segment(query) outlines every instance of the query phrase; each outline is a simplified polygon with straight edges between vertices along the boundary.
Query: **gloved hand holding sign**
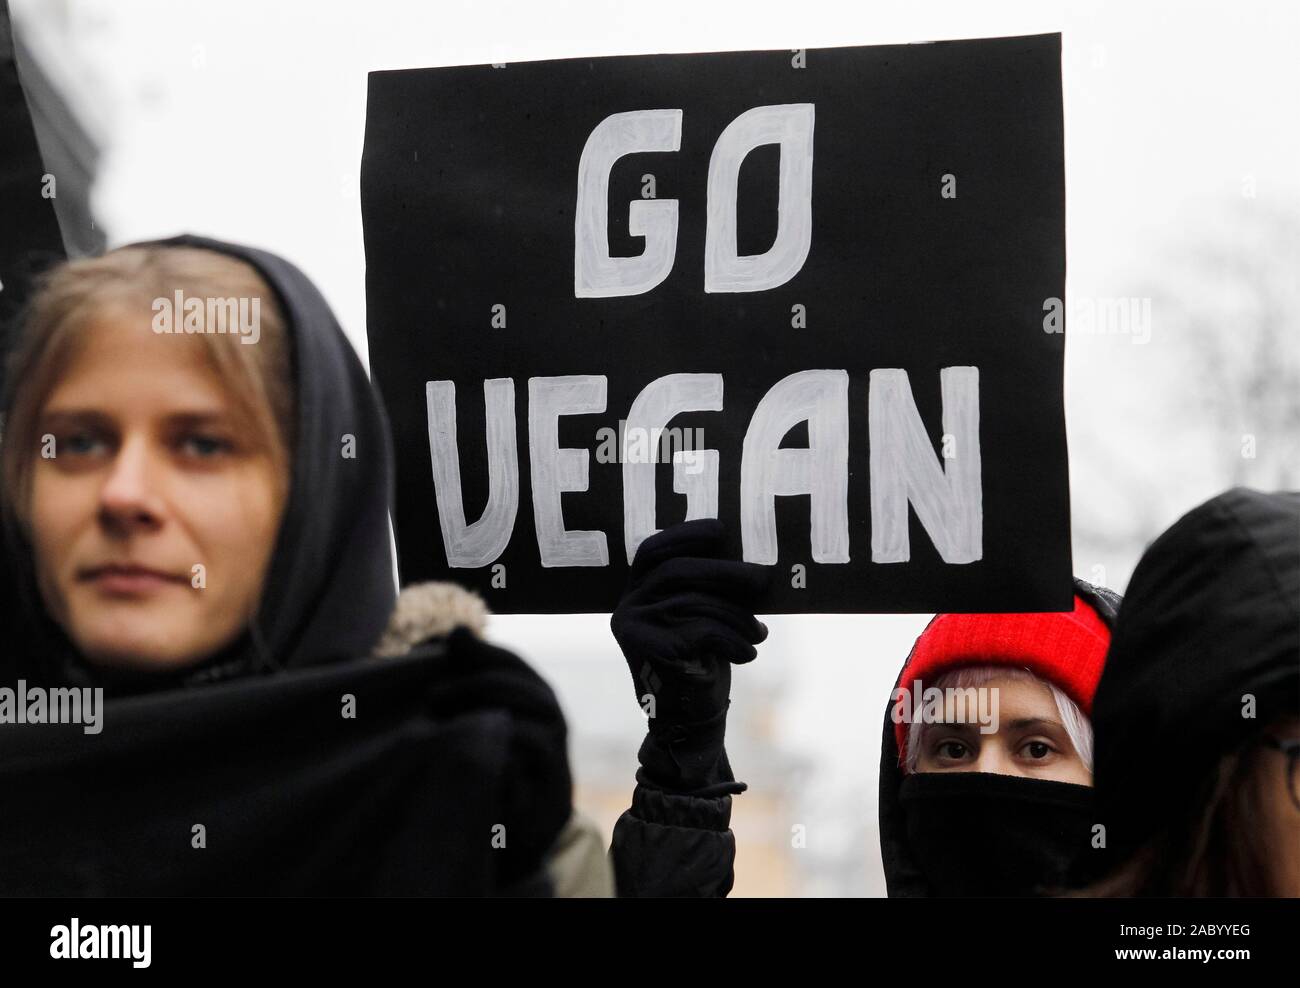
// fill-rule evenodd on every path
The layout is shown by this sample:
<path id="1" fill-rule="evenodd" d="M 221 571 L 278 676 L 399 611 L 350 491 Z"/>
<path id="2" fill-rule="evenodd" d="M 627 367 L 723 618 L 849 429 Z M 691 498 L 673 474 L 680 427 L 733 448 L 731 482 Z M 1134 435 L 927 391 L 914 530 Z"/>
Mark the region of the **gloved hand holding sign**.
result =
<path id="1" fill-rule="evenodd" d="M 754 608 L 769 580 L 767 567 L 723 558 L 724 528 L 716 518 L 679 523 L 642 542 L 631 566 L 628 586 L 611 619 L 611 627 L 629 665 L 639 703 L 648 716 L 649 732 L 639 752 L 638 783 L 670 791 L 706 795 L 743 792 L 745 785 L 735 781 L 725 753 L 724 742 L 732 663 L 746 663 L 756 657 L 755 645 L 767 638 L 767 628 L 754 617 Z"/>

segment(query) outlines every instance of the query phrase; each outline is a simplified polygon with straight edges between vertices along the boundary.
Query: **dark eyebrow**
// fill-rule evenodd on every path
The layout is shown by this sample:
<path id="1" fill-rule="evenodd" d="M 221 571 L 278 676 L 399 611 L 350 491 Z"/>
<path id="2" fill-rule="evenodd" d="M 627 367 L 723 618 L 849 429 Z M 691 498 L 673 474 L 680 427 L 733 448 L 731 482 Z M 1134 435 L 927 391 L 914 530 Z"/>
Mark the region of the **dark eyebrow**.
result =
<path id="1" fill-rule="evenodd" d="M 94 425 L 103 428 L 113 427 L 112 417 L 94 409 L 70 408 L 50 410 L 41 414 L 39 421 L 42 425 Z M 224 409 L 210 411 L 184 411 L 167 415 L 165 420 L 169 427 L 189 427 L 213 424 L 224 424 L 236 421 L 238 417 Z"/>
<path id="2" fill-rule="evenodd" d="M 232 424 L 237 421 L 237 417 L 225 411 L 215 412 L 184 412 L 168 415 L 165 420 L 169 426 L 185 428 L 216 424 Z"/>
<path id="3" fill-rule="evenodd" d="M 42 412 L 38 418 L 39 425 L 48 428 L 52 426 L 91 425 L 103 428 L 110 428 L 112 424 L 112 418 L 98 411 L 91 409 L 69 408 Z"/>
<path id="4" fill-rule="evenodd" d="M 1043 717 L 1031 717 L 1027 718 L 1019 718 L 1008 722 L 1008 727 L 1013 730 L 1042 725 L 1064 730 L 1064 725 L 1058 721 Z"/>
<path id="5" fill-rule="evenodd" d="M 920 726 L 919 735 L 923 740 L 931 730 L 943 730 L 948 732 L 965 733 L 973 733 L 977 731 L 980 725 L 976 722 L 963 722 L 923 721 Z"/>

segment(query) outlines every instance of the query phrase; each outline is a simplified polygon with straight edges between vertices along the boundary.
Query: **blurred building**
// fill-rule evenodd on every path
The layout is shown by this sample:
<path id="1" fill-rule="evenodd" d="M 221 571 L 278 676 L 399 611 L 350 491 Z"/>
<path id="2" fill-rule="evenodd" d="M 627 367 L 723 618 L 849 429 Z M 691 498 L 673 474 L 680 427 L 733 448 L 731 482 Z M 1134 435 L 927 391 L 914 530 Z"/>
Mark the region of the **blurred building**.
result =
<path id="1" fill-rule="evenodd" d="M 751 788 L 733 801 L 732 828 L 737 838 L 738 856 L 733 896 L 796 896 L 807 893 L 818 866 L 817 842 L 806 841 L 807 829 L 816 826 L 807 816 L 804 792 L 813 768 L 809 760 L 783 743 L 777 724 L 782 694 L 782 680 L 746 667 L 746 675 L 733 680 L 733 703 L 728 717 L 727 752 L 739 778 Z M 608 843 L 618 817 L 629 807 L 638 765 L 636 755 L 645 728 L 622 657 L 612 639 L 601 654 L 570 654 L 558 661 L 531 654 L 567 707 L 575 784 L 575 805 L 596 822 Z"/>
<path id="2" fill-rule="evenodd" d="M 77 70 L 76 51 L 93 41 L 93 23 L 75 15 L 66 0 L 43 0 L 40 6 L 20 5 L 13 13 L 13 37 L 16 66 L 25 92 L 44 166 L 57 181 L 54 205 L 68 256 L 75 257 L 102 252 L 105 246 L 105 233 L 95 220 L 91 199 L 104 141 L 93 122 L 97 115 L 91 81 Z"/>

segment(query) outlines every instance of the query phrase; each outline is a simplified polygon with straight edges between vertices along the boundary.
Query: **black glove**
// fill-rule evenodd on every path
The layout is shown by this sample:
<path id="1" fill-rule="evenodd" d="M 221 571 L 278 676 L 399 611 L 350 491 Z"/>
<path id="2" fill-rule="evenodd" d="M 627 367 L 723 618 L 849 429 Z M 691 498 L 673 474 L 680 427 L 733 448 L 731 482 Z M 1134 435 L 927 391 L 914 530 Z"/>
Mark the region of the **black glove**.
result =
<path id="1" fill-rule="evenodd" d="M 632 672 L 638 703 L 650 714 L 648 734 L 639 752 L 638 782 L 663 790 L 711 796 L 744 791 L 744 784 L 735 782 L 723 748 L 731 677 L 731 663 L 749 662 L 756 657 L 755 645 L 767 637 L 767 628 L 754 617 L 754 608 L 769 580 L 767 567 L 722 558 L 724 527 L 715 518 L 680 523 L 646 539 L 639 547 L 630 571 L 628 586 L 611 619 L 611 627 Z"/>

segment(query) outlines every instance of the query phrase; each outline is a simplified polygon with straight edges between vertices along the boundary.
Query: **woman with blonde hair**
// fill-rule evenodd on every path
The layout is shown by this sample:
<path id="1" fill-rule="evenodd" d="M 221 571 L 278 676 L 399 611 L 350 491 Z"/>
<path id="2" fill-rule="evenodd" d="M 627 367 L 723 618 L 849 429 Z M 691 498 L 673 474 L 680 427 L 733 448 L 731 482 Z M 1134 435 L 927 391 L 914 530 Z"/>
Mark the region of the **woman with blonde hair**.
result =
<path id="1" fill-rule="evenodd" d="M 391 488 L 389 439 L 382 409 L 329 308 L 304 276 L 272 254 L 191 238 L 129 247 L 55 268 L 34 298 L 7 367 L 0 500 L 25 611 L 36 618 L 42 676 L 100 683 L 112 692 L 138 692 L 276 667 L 289 668 L 365 653 L 383 630 L 395 601 L 386 515 Z M 212 300 L 241 299 L 255 327 L 208 319 Z M 157 332 L 162 310 L 181 300 L 170 334 Z"/>
<path id="2" fill-rule="evenodd" d="M 602 889 L 603 855 L 572 819 L 564 723 L 551 690 L 520 659 L 481 640 L 482 602 L 444 583 L 395 592 L 389 524 L 393 463 L 384 410 L 356 354 L 315 286 L 292 264 L 264 251 L 188 236 L 120 249 L 53 269 L 37 293 L 10 349 L 0 454 L 0 495 L 12 589 L 0 686 L 25 700 L 43 690 L 106 695 L 100 731 L 52 723 L 38 701 L 0 724 L 0 894 L 548 894 Z"/>

